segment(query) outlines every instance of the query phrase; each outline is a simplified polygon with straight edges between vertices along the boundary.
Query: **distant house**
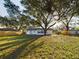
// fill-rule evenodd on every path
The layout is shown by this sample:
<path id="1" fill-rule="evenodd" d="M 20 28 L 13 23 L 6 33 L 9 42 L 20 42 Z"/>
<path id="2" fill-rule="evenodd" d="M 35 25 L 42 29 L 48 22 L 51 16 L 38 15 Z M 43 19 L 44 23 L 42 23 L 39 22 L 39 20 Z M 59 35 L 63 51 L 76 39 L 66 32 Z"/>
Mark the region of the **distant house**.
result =
<path id="1" fill-rule="evenodd" d="M 75 16 L 77 17 L 74 17 L 70 20 L 69 25 L 69 30 L 72 30 L 73 28 L 73 31 L 75 27 L 79 27 L 79 16 Z M 62 22 L 62 21 L 58 22 L 53 26 L 55 30 L 64 29 L 66 29 L 64 24 L 63 23 L 64 22 L 65 24 L 66 22 L 66 20 L 62 20 L 64 21 Z"/>
<path id="2" fill-rule="evenodd" d="M 0 31 L 19 31 L 13 28 L 0 28 Z"/>
<path id="3" fill-rule="evenodd" d="M 78 27 L 79 27 L 79 18 L 77 17 L 75 17 L 70 21 L 69 26 L 69 27 L 73 29 L 73 28 Z"/>
<path id="4" fill-rule="evenodd" d="M 42 28 L 28 28 L 26 34 L 29 35 L 44 35 L 44 32 Z M 53 34 L 52 33 L 52 29 L 48 29 L 46 34 L 49 35 Z"/>
<path id="5" fill-rule="evenodd" d="M 69 34 L 72 35 L 79 35 L 79 30 L 69 30 Z"/>

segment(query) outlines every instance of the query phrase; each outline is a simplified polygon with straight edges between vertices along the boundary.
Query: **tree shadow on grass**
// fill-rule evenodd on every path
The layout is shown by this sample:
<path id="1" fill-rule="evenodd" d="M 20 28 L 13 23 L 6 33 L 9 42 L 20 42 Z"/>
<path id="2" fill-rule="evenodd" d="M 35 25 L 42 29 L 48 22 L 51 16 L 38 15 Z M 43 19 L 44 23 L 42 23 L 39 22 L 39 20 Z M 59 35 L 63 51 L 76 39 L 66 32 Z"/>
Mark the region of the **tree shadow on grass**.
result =
<path id="1" fill-rule="evenodd" d="M 2 36 L 4 37 L 0 37 L 0 41 L 4 41 L 7 40 L 8 41 L 13 39 L 19 36 Z"/>
<path id="2" fill-rule="evenodd" d="M 26 39 L 24 40 L 19 41 L 19 38 L 17 36 L 18 40 L 15 39 L 17 38 L 13 39 L 15 38 L 10 39 L 8 39 L 12 41 L 12 39 L 15 40 L 16 40 L 16 41 L 8 43 L 2 44 L 0 44 L 0 51 L 4 50 L 8 48 L 10 48 L 17 45 L 22 43 L 26 41 Z M 6 40 L 7 40 L 7 39 L 6 38 Z M 3 39 L 3 41 L 4 41 L 4 40 Z M 1 48 L 2 47 L 4 48 Z"/>
<path id="3" fill-rule="evenodd" d="M 28 56 L 29 54 L 30 58 L 31 59 L 32 59 L 33 56 L 32 55 L 35 49 L 42 46 L 44 43 L 43 41 L 38 44 L 33 46 L 31 46 L 29 50 L 27 49 L 24 51 L 23 52 L 25 53 L 17 57 L 19 58 L 16 59 L 20 59 L 22 57 Z"/>
<path id="4" fill-rule="evenodd" d="M 16 41 L 3 44 L 0 44 L 0 47 L 7 46 L 11 44 L 14 44 L 19 43 L 23 41 L 27 41 L 35 38 L 33 36 L 29 36 L 23 35 L 22 36 L 18 36 L 14 38 L 11 38 L 2 40 L 0 41 L 8 40 L 13 41 L 11 40 L 16 40 Z M 20 42 L 20 40 L 21 40 L 21 41 Z"/>
<path id="5" fill-rule="evenodd" d="M 70 34 L 69 36 L 75 37 L 79 37 L 79 34 Z"/>
<path id="6" fill-rule="evenodd" d="M 18 48 L 15 50 L 10 54 L 2 58 L 3 59 L 17 59 L 17 58 L 23 51 L 28 45 L 37 40 L 40 36 L 25 36 L 26 39 L 28 37 L 29 40 L 27 42 L 27 40 L 21 43 L 22 45 Z M 21 39 L 24 37 L 20 38 Z M 19 38 L 18 36 L 17 38 Z"/>
<path id="7" fill-rule="evenodd" d="M 0 48 L 0 51 L 5 50 L 14 46 L 16 46 L 26 41 L 24 40 L 25 41 L 18 42 L 14 42 L 6 44 L 0 45 L 0 47 L 4 47 L 2 48 Z"/>

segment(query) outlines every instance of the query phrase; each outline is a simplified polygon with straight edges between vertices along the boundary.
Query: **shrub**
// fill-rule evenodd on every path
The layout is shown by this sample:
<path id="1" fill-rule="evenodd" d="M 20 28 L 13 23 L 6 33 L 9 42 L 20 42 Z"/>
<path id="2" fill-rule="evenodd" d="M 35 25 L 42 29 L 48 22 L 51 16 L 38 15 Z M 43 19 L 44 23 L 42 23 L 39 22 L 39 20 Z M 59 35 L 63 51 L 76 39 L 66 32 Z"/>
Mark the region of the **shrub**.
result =
<path id="1" fill-rule="evenodd" d="M 17 35 L 21 35 L 23 33 L 20 31 L 0 31 L 0 36 L 10 36 Z"/>
<path id="2" fill-rule="evenodd" d="M 78 30 L 79 30 L 79 27 L 76 27 L 73 29 Z"/>
<path id="3" fill-rule="evenodd" d="M 64 30 L 60 32 L 62 33 L 61 34 L 65 35 L 69 35 L 69 31 L 65 30 Z"/>

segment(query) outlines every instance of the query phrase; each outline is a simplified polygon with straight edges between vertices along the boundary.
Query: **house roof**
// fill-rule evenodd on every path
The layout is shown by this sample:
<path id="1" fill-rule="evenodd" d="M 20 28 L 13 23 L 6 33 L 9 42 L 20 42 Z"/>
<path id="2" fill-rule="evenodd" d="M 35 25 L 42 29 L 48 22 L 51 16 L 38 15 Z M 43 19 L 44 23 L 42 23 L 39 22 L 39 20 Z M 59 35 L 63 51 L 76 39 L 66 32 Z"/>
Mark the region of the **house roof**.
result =
<path id="1" fill-rule="evenodd" d="M 18 31 L 12 28 L 0 28 L 0 31 Z"/>
<path id="2" fill-rule="evenodd" d="M 44 30 L 40 27 L 30 27 L 32 28 L 28 28 L 27 30 Z M 47 30 L 54 30 L 51 28 L 49 29 Z"/>

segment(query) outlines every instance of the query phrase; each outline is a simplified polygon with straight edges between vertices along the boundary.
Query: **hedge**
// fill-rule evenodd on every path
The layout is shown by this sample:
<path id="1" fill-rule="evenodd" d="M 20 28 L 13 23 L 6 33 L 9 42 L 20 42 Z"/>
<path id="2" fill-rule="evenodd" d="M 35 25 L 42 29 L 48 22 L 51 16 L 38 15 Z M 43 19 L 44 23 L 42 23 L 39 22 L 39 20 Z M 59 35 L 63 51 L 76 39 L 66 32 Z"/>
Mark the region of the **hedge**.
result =
<path id="1" fill-rule="evenodd" d="M 9 36 L 20 35 L 22 34 L 22 31 L 0 31 L 0 36 Z"/>

